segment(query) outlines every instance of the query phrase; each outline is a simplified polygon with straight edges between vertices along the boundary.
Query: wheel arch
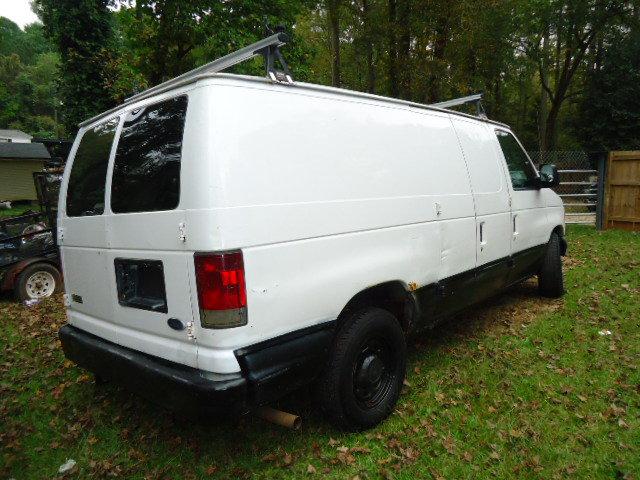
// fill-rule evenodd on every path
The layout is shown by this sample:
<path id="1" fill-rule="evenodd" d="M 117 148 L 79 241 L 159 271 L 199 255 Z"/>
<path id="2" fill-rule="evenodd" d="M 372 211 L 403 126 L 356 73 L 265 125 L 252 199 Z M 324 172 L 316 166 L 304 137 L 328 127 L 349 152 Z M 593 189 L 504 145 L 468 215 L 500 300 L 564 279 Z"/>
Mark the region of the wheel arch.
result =
<path id="1" fill-rule="evenodd" d="M 339 314 L 337 324 L 340 325 L 350 314 L 367 307 L 377 307 L 388 311 L 393 314 L 400 324 L 402 329 L 406 334 L 410 331 L 413 325 L 417 310 L 414 296 L 410 294 L 404 283 L 399 280 L 394 280 L 372 286 L 360 291 L 349 300 Z"/>
<path id="2" fill-rule="evenodd" d="M 565 238 L 565 227 L 562 225 L 558 225 L 553 228 L 553 229 L 550 236 L 554 233 L 558 235 L 560 239 L 560 252 L 562 256 L 565 256 L 567 251 L 568 246 L 567 242 Z"/>

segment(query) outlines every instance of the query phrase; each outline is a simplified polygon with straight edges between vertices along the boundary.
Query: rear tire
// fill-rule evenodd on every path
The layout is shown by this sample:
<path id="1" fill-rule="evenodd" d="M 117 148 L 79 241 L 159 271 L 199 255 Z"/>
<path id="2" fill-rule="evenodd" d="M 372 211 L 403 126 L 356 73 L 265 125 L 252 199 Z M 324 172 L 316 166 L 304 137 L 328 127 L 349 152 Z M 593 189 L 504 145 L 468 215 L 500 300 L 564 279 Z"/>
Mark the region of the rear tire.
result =
<path id="1" fill-rule="evenodd" d="M 564 293 L 564 284 L 561 253 L 560 238 L 557 233 L 553 233 L 547 246 L 547 250 L 543 259 L 541 267 L 538 276 L 538 281 L 539 291 L 542 296 L 552 298 L 560 298 Z"/>
<path id="2" fill-rule="evenodd" d="M 393 411 L 402 387 L 406 368 L 406 346 L 404 334 L 396 318 L 386 310 L 375 308 L 368 308 L 350 315 L 338 330 L 327 366 L 317 385 L 320 407 L 337 427 L 345 430 L 354 431 L 370 428 L 381 422 Z"/>
<path id="3" fill-rule="evenodd" d="M 25 268 L 18 276 L 15 285 L 15 296 L 22 302 L 29 300 L 39 300 L 60 292 L 62 288 L 61 275 L 57 268 L 50 264 L 46 263 L 35 263 Z"/>

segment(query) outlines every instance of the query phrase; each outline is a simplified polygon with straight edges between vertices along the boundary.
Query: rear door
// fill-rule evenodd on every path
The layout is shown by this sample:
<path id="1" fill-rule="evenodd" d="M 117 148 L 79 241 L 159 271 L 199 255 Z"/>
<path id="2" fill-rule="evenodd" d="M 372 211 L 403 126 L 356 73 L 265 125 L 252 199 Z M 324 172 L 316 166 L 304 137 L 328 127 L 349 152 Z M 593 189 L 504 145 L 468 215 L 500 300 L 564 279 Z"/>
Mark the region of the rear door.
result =
<path id="1" fill-rule="evenodd" d="M 107 258 L 110 282 L 115 290 L 113 298 L 113 320 L 120 325 L 119 344 L 174 361 L 197 367 L 197 352 L 193 331 L 193 311 L 191 301 L 190 271 L 194 257 L 186 252 L 185 210 L 180 206 L 181 166 L 184 151 L 183 138 L 187 117 L 188 97 L 183 95 L 129 111 L 124 115 L 108 184 L 106 228 L 109 247 Z"/>
<path id="2" fill-rule="evenodd" d="M 180 203 L 183 138 L 187 117 L 188 98 L 183 95 L 123 112 L 115 121 L 117 129 L 107 123 L 112 144 L 108 169 L 100 162 L 100 169 L 81 169 L 76 155 L 68 187 L 67 199 L 87 197 L 91 200 L 84 213 L 77 208 L 78 217 L 65 219 L 63 258 L 67 291 L 70 296 L 70 317 L 78 327 L 124 346 L 197 368 L 197 348 L 192 333 L 193 312 L 191 303 L 190 274 L 194 259 L 185 249 L 185 213 Z M 100 177 L 102 181 L 95 180 L 95 191 L 88 185 L 83 189 L 76 188 L 72 182 L 76 168 L 79 178 Z M 87 149 L 89 157 L 94 158 L 97 147 Z"/>
<path id="3" fill-rule="evenodd" d="M 64 275 L 65 289 L 69 299 L 68 311 L 70 323 L 84 330 L 112 341 L 116 341 L 116 333 L 110 321 L 113 315 L 111 286 L 108 280 L 108 268 L 106 254 L 109 247 L 106 233 L 105 210 L 105 189 L 108 167 L 121 117 L 117 116 L 101 122 L 82 132 L 77 146 L 70 156 L 73 160 L 70 165 L 71 169 L 64 180 L 59 201 L 60 220 L 58 226 L 58 242 L 60 249 Z"/>

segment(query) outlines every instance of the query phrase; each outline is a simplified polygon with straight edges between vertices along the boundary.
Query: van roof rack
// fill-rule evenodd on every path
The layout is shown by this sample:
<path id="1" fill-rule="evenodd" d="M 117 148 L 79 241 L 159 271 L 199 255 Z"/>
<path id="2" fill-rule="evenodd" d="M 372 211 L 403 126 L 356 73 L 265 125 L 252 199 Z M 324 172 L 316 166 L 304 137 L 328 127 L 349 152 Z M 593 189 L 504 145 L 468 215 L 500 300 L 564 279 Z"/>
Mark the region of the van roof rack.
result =
<path id="1" fill-rule="evenodd" d="M 471 95 L 457 98 L 441 102 L 430 104 L 430 106 L 445 109 L 449 109 L 452 107 L 466 104 L 471 103 L 475 103 L 477 110 L 477 116 L 481 118 L 488 118 L 482 105 L 482 93 L 481 93 Z"/>
<path id="2" fill-rule="evenodd" d="M 219 72 L 259 55 L 262 55 L 265 59 L 266 76 L 274 82 L 278 83 L 293 84 L 292 75 L 279 49 L 289 41 L 289 36 L 284 32 L 282 27 L 276 27 L 276 32 L 254 43 L 183 74 L 126 98 L 122 104 L 82 122 L 78 125 L 82 127 L 119 109 L 124 105 L 164 92 L 185 81 L 200 75 Z M 278 70 L 275 65 L 277 59 L 282 69 Z"/>
<path id="3" fill-rule="evenodd" d="M 258 55 L 263 55 L 265 59 L 266 74 L 273 81 L 279 83 L 293 83 L 292 75 L 278 47 L 285 45 L 290 40 L 283 31 L 279 31 L 259 41 L 178 76 L 125 99 L 126 103 L 139 100 L 166 90 L 183 81 L 202 74 L 219 72 L 237 64 L 250 59 Z M 282 71 L 278 71 L 274 66 L 276 58 L 282 66 Z"/>

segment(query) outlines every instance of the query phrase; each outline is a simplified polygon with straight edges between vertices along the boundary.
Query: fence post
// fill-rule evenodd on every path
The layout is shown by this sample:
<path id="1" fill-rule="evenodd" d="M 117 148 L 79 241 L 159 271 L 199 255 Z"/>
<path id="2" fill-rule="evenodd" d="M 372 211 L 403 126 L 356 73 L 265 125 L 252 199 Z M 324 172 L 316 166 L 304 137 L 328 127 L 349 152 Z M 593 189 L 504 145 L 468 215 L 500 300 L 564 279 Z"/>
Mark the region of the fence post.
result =
<path id="1" fill-rule="evenodd" d="M 604 219 L 605 197 L 605 183 L 607 176 L 607 159 L 608 155 L 606 151 L 598 155 L 598 163 L 597 167 L 598 173 L 597 199 L 596 204 L 596 229 L 601 231 L 604 227 Z"/>

